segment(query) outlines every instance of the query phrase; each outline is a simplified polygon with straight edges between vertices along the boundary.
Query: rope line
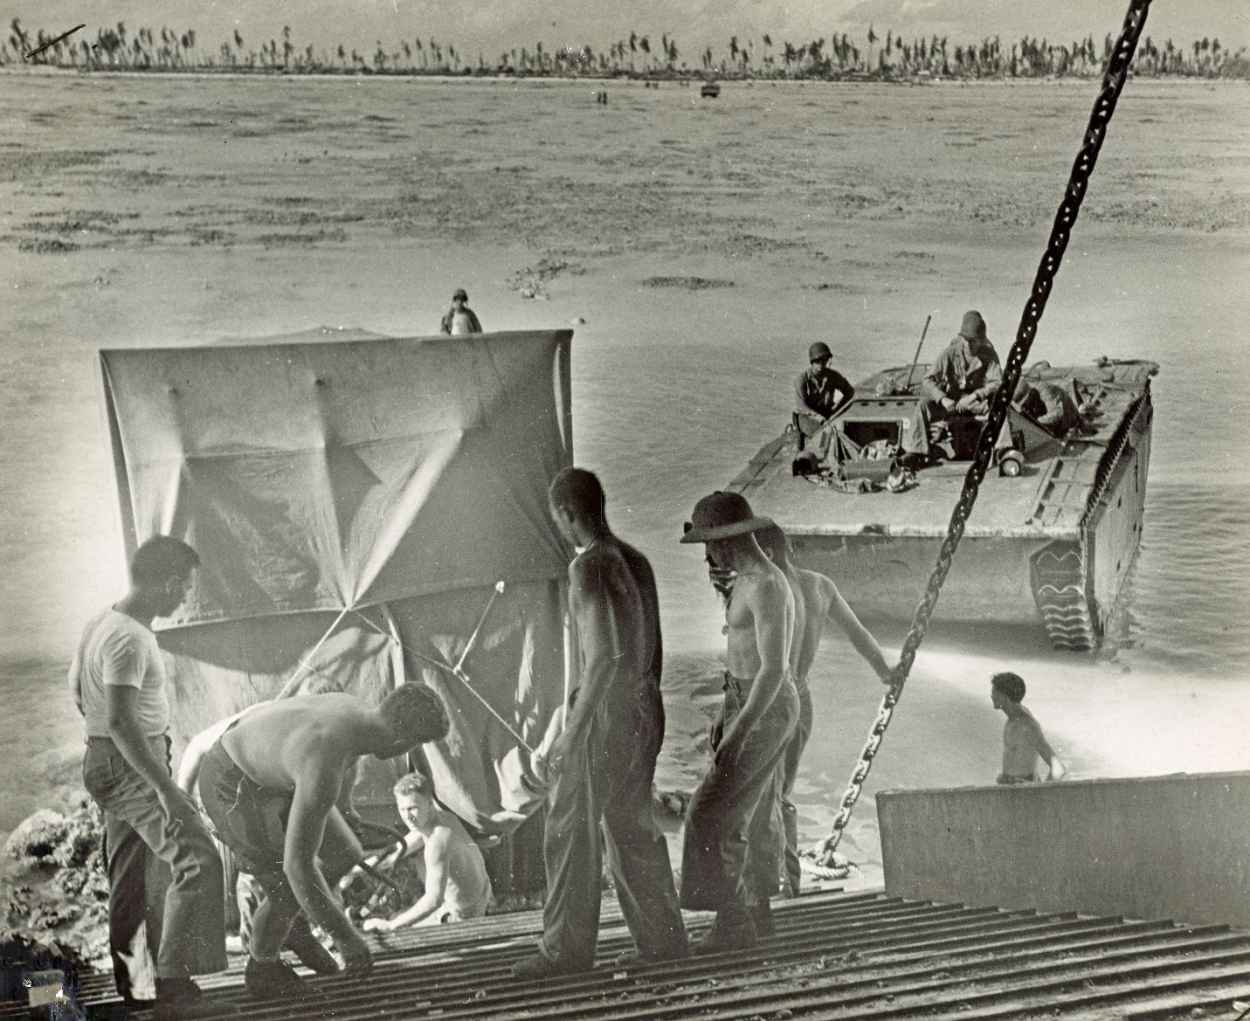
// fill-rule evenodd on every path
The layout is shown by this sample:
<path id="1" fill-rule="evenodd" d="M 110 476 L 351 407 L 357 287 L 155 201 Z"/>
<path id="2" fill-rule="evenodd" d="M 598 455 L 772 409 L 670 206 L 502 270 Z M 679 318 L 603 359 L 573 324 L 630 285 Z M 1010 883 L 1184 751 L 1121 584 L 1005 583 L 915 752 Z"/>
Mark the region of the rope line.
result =
<path id="1" fill-rule="evenodd" d="M 931 618 L 991 458 L 1011 398 L 1021 376 L 1056 275 L 1058 271 L 1116 105 L 1127 78 L 1137 44 L 1144 27 L 1151 0 L 1131 0 L 1125 19 L 1104 71 L 1102 85 L 1091 114 L 1061 202 L 1052 225 L 1048 243 L 1037 270 L 1029 298 L 1024 307 L 1014 343 L 1003 366 L 1002 384 L 993 397 L 987 419 L 979 437 L 975 457 L 967 472 L 925 593 L 917 606 L 895 670 L 895 678 L 884 697 L 842 799 L 829 836 L 821 845 L 817 860 L 820 866 L 833 866 L 834 855 L 887 730 Z"/>

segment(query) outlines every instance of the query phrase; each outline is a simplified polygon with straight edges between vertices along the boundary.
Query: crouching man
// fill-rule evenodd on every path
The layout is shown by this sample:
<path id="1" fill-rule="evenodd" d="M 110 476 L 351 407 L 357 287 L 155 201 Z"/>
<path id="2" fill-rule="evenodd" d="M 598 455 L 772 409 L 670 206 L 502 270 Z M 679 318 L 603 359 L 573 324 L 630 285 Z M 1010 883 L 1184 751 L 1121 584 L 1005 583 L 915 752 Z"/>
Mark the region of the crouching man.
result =
<path id="1" fill-rule="evenodd" d="M 374 707 L 341 692 L 299 696 L 262 705 L 236 719 L 204 756 L 198 778 L 199 795 L 220 839 L 235 852 L 242 868 L 256 876 L 267 896 L 256 912 L 244 983 L 249 994 L 258 999 L 288 1000 L 305 996 L 302 980 L 278 957 L 293 920 L 302 912 L 329 935 L 344 959 L 348 975 L 366 972 L 372 965 L 370 950 L 330 891 L 331 884 L 365 856 L 363 848 L 336 807 L 342 788 L 354 780 L 356 760 L 367 754 L 386 760 L 446 735 L 449 725 L 444 705 L 434 692 L 419 684 L 403 684 Z"/>
<path id="2" fill-rule="evenodd" d="M 457 816 L 435 801 L 432 781 L 420 773 L 410 773 L 399 779 L 393 788 L 397 809 L 409 831 L 397 860 L 421 848 L 422 854 L 420 873 L 424 888 L 422 896 L 407 909 L 390 919 L 374 917 L 365 920 L 364 931 L 389 932 L 411 926 L 424 926 L 454 922 L 485 916 L 490 901 L 492 890 L 482 853 Z"/>

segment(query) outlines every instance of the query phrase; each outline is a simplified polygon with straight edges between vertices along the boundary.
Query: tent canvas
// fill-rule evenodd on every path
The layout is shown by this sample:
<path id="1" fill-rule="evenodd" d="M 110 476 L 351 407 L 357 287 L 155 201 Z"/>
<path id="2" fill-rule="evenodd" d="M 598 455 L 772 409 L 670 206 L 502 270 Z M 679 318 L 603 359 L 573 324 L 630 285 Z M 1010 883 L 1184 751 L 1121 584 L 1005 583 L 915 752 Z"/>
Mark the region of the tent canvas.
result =
<path id="1" fill-rule="evenodd" d="M 564 583 L 569 553 L 546 513 L 546 485 L 572 458 L 569 370 L 571 330 L 482 334 L 455 338 L 403 338 L 315 333 L 209 346 L 103 350 L 100 366 L 126 552 L 157 532 L 184 538 L 204 561 L 192 593 L 176 618 L 157 622 L 161 645 L 172 658 L 175 748 L 213 721 L 292 685 L 300 691 L 345 690 L 373 700 L 405 680 L 423 680 L 441 692 L 451 715 L 451 734 L 425 749 L 441 800 L 486 832 L 507 832 L 540 802 L 540 792 L 518 741 L 438 662 L 456 663 L 499 579 L 505 582 L 464 665 L 477 693 L 533 746 L 563 699 L 565 682 Z M 387 781 L 404 766 L 393 762 L 357 787 L 365 802 L 388 803 Z"/>

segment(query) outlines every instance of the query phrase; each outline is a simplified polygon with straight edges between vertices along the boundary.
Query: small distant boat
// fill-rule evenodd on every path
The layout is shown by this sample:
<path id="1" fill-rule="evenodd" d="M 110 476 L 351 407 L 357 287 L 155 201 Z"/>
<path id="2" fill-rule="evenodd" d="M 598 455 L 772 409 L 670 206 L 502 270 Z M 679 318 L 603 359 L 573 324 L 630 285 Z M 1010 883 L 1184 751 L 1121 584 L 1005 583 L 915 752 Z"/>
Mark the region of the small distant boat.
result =
<path id="1" fill-rule="evenodd" d="M 701 97 L 706 98 L 715 98 L 719 96 L 720 92 L 720 84 L 714 81 L 706 81 L 701 88 Z"/>

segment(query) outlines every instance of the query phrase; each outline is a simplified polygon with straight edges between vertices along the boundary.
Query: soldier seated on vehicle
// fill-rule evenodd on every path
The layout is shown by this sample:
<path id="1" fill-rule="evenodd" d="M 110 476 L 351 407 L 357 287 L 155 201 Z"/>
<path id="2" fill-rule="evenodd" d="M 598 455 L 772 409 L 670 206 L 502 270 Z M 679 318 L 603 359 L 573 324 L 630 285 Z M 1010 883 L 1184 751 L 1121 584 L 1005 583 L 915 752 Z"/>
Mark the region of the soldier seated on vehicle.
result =
<path id="1" fill-rule="evenodd" d="M 815 342 L 809 346 L 809 367 L 799 375 L 795 383 L 796 397 L 795 425 L 804 436 L 812 436 L 855 395 L 854 387 L 837 371 L 828 366 L 833 357 L 830 348 L 823 342 Z"/>
<path id="2" fill-rule="evenodd" d="M 968 421 L 987 414 L 991 399 L 1002 384 L 1002 371 L 998 356 L 987 335 L 985 320 L 978 311 L 971 310 L 964 314 L 960 330 L 930 367 L 921 384 L 921 397 L 901 445 L 909 468 L 930 462 L 932 455 L 931 445 L 949 434 L 952 440 L 950 452 L 953 456 L 967 456 L 966 435 L 974 436 L 979 427 Z M 997 445 L 1010 446 L 1010 438 L 1005 425 Z"/>

